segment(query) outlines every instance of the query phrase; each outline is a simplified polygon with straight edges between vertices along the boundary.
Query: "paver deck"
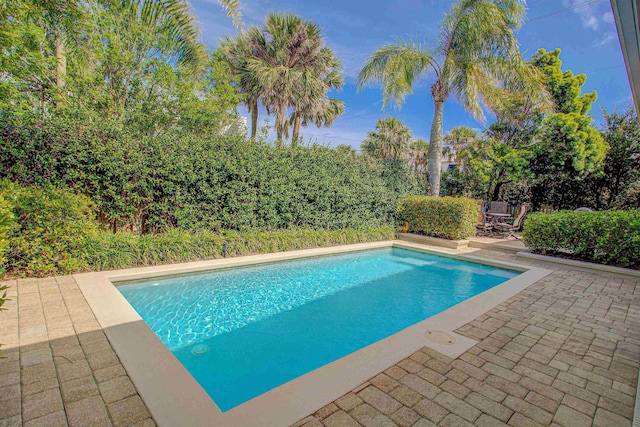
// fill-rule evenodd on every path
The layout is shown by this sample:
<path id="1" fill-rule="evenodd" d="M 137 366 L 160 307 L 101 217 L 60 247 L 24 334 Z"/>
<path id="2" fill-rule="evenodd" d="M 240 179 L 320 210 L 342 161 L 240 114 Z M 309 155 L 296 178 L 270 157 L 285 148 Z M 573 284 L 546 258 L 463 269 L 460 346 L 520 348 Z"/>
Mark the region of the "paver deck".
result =
<path id="1" fill-rule="evenodd" d="M 640 279 L 517 259 L 520 264 L 541 266 L 555 271 L 509 300 L 455 331 L 479 342 L 455 360 L 426 347 L 388 369 L 296 424 L 300 426 L 491 426 L 509 425 L 514 426 L 631 426 L 640 362 Z M 0 360 L 0 425 L 79 425 L 155 425 L 72 276 L 4 282 L 10 286 L 6 310 L 0 313 L 0 341 L 5 358 Z M 511 259 L 513 255 L 480 249 L 473 255 L 495 259 Z"/>
<path id="2" fill-rule="evenodd" d="M 0 312 L 0 349 L 4 357 L 0 362 L 0 426 L 155 426 L 154 422 L 99 325 L 72 276 L 2 282 L 10 286 L 4 312 Z"/>

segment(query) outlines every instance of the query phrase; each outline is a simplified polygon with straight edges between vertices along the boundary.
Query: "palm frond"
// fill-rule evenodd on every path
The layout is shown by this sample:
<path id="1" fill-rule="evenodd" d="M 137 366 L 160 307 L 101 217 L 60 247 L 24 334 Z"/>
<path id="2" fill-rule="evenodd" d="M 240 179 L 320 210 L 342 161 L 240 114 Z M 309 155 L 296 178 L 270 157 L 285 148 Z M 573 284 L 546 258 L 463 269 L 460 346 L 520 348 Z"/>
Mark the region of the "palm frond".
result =
<path id="1" fill-rule="evenodd" d="M 242 20 L 242 15 L 239 0 L 218 0 L 218 2 L 225 11 L 227 16 L 233 20 L 234 26 L 240 30 L 244 30 L 244 24 Z"/>
<path id="2" fill-rule="evenodd" d="M 409 153 L 409 147 L 412 140 L 411 130 L 399 119 L 394 117 L 385 117 L 377 120 L 375 132 L 367 132 L 367 138 L 361 144 L 362 151 L 374 157 L 389 160 L 398 160 L 402 158 L 406 158 Z"/>
<path id="3" fill-rule="evenodd" d="M 525 2 L 521 0 L 461 0 L 452 7 L 443 20 L 439 50 L 444 57 L 442 74 L 460 103 L 478 120 L 483 121 L 485 117 L 482 106 L 492 109 L 499 105 L 498 93 L 505 93 L 506 87 L 525 78 L 524 63 L 519 50 L 519 45 L 514 31 L 523 22 L 525 11 Z M 544 96 L 543 86 L 536 83 L 535 79 L 525 79 L 532 88 L 536 88 Z"/>
<path id="4" fill-rule="evenodd" d="M 395 101 L 397 108 L 400 108 L 407 95 L 412 93 L 414 82 L 421 76 L 425 74 L 431 69 L 439 74 L 439 67 L 432 53 L 427 50 L 424 44 L 397 39 L 395 44 L 389 44 L 380 48 L 368 58 L 358 76 L 357 83 L 359 89 L 372 85 L 381 85 L 383 90 L 383 108 L 391 101 Z"/>
<path id="5" fill-rule="evenodd" d="M 201 63 L 206 57 L 206 51 L 204 46 L 201 42 L 199 28 L 195 18 L 191 13 L 189 9 L 189 4 L 187 0 L 123 0 L 123 6 L 128 6 L 140 14 L 141 19 L 144 24 L 151 26 L 156 26 L 163 22 L 175 47 L 174 49 L 179 63 L 195 65 Z"/>

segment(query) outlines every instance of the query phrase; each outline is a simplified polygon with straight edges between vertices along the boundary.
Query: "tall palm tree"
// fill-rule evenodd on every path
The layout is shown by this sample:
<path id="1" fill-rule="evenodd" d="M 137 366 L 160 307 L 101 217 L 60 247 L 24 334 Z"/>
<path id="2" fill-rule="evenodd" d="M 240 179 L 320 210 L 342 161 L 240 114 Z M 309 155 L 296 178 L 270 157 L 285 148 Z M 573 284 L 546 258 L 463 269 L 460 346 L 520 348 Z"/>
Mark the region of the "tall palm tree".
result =
<path id="1" fill-rule="evenodd" d="M 457 126 L 452 129 L 444 136 L 443 141 L 448 143 L 452 145 L 455 149 L 463 148 L 477 139 L 479 135 L 476 130 L 467 126 Z"/>
<path id="2" fill-rule="evenodd" d="M 324 46 L 318 53 L 318 58 L 310 62 L 312 66 L 312 71 L 308 77 L 300 81 L 301 87 L 296 89 L 292 104 L 294 109 L 289 122 L 293 128 L 291 143 L 293 147 L 298 144 L 300 127 L 306 126 L 310 123 L 315 123 L 317 127 L 330 127 L 340 115 L 344 113 L 344 102 L 328 98 L 328 90 L 333 89 L 341 89 L 344 84 L 344 79 L 341 72 L 340 63 L 331 49 Z"/>
<path id="3" fill-rule="evenodd" d="M 323 65 L 333 54 L 324 44 L 320 29 L 316 24 L 292 14 L 271 13 L 267 16 L 263 29 L 251 28 L 248 32 L 248 37 L 251 44 L 251 49 L 255 54 L 247 58 L 246 70 L 253 75 L 258 83 L 260 91 L 259 96 L 268 113 L 276 115 L 275 127 L 277 135 L 277 146 L 282 148 L 284 135 L 288 132 L 289 123 L 286 119 L 290 107 L 297 108 L 300 114 L 297 119 L 298 123 L 302 122 L 302 110 L 312 108 L 307 105 L 313 100 L 320 102 L 326 95 L 330 86 L 341 86 L 341 82 L 336 79 L 337 68 Z"/>
<path id="4" fill-rule="evenodd" d="M 429 142 L 423 139 L 417 138 L 410 145 L 410 161 L 414 167 L 414 171 L 423 170 L 427 165 L 427 155 L 429 147 Z"/>
<path id="5" fill-rule="evenodd" d="M 277 146 L 282 147 L 284 137 L 288 138 L 289 128 L 293 127 L 292 145 L 296 145 L 299 139 L 300 127 L 314 122 L 319 126 L 330 126 L 344 110 L 344 106 L 341 102 L 327 98 L 330 89 L 340 89 L 344 83 L 340 68 L 340 63 L 331 49 L 325 46 L 320 29 L 317 25 L 292 14 L 271 13 L 267 17 L 263 28 L 254 27 L 244 30 L 233 39 L 226 38 L 221 45 L 222 51 L 235 76 L 236 82 L 245 95 L 245 102 L 252 116 L 251 137 L 256 138 L 258 116 L 258 101 L 262 102 L 268 113 L 276 115 Z M 293 114 L 287 119 L 288 111 L 293 106 Z"/>
<path id="6" fill-rule="evenodd" d="M 275 128 L 277 136 L 277 147 L 283 147 L 283 138 L 287 128 L 286 117 L 290 104 L 297 88 L 302 86 L 301 81 L 310 74 L 305 66 L 309 58 L 315 55 L 321 44 L 319 28 L 312 21 L 307 21 L 293 14 L 269 13 L 262 29 L 252 28 L 248 31 L 252 47 L 258 54 L 247 59 L 247 70 L 254 75 L 261 88 L 260 98 L 266 108 L 268 113 L 276 115 Z M 310 89 L 319 92 L 323 89 L 317 85 L 313 88 L 310 84 L 307 88 L 307 96 Z"/>
<path id="7" fill-rule="evenodd" d="M 345 108 L 343 101 L 330 98 L 324 98 L 310 103 L 306 103 L 304 107 L 296 109 L 289 119 L 289 123 L 293 129 L 291 145 L 296 146 L 299 141 L 299 137 L 300 125 L 305 127 L 311 124 L 315 124 L 318 128 L 323 127 L 331 127 L 337 118 L 344 113 Z"/>
<path id="8" fill-rule="evenodd" d="M 397 39 L 396 43 L 383 46 L 368 58 L 358 77 L 358 84 L 360 88 L 372 83 L 382 84 L 384 106 L 393 99 L 399 108 L 406 96 L 412 92 L 415 81 L 432 70 L 436 77 L 430 89 L 434 104 L 434 112 L 431 128 L 428 158 L 428 169 L 432 196 L 438 196 L 440 191 L 440 168 L 442 152 L 442 125 L 444 104 L 451 94 L 455 95 L 468 112 L 480 121 L 484 119 L 481 101 L 488 109 L 497 104 L 496 97 L 503 92 L 496 89 L 507 81 L 525 81 L 527 89 L 534 91 L 538 89 L 543 90 L 539 80 L 534 77 L 521 56 L 514 32 L 523 22 L 525 14 L 525 0 L 458 0 L 445 15 L 439 31 L 438 43 L 430 50 L 425 44 Z"/>
<path id="9" fill-rule="evenodd" d="M 255 139 L 257 131 L 258 116 L 259 108 L 258 104 L 261 93 L 261 88 L 260 83 L 252 72 L 247 68 L 248 58 L 258 55 L 262 53 L 251 47 L 256 46 L 255 41 L 250 40 L 251 35 L 259 34 L 260 30 L 252 28 L 249 32 L 242 31 L 236 38 L 232 39 L 226 37 L 221 43 L 221 50 L 224 58 L 230 67 L 236 83 L 245 96 L 244 102 L 251 116 L 251 139 Z"/>
<path id="10" fill-rule="evenodd" d="M 399 160 L 404 158 L 408 153 L 409 144 L 412 138 L 410 129 L 399 119 L 394 117 L 385 117 L 378 120 L 376 124 L 376 130 L 367 133 L 367 138 L 361 143 L 361 150 L 371 156 L 385 160 Z"/>

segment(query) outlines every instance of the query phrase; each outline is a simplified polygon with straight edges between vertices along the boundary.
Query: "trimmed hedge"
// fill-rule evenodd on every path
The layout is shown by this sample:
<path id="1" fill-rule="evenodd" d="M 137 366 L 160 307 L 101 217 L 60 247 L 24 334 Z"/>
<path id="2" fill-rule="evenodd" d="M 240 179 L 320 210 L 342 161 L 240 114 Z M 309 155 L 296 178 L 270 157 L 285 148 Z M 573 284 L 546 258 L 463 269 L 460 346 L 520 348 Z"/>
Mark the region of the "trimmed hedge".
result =
<path id="1" fill-rule="evenodd" d="M 183 230 L 174 228 L 162 233 L 140 235 L 130 232 L 115 233 L 99 229 L 90 199 L 69 190 L 46 186 L 42 188 L 34 186 L 21 187 L 8 181 L 0 182 L 0 247 L 8 244 L 5 268 L 0 274 L 7 273 L 13 276 L 43 276 L 86 271 L 191 261 L 223 257 L 223 244 L 227 243 L 227 256 L 274 252 L 393 239 L 394 232 L 392 227 L 377 227 L 335 230 L 319 229 L 288 229 L 273 231 L 248 230 L 243 232 L 228 230 L 219 233 L 209 230 Z M 7 233 L 7 239 L 2 239 L 2 231 Z"/>
<path id="2" fill-rule="evenodd" d="M 568 256 L 592 262 L 636 268 L 640 267 L 640 209 L 626 211 L 578 212 L 565 211 L 548 214 L 536 213 L 530 214 L 527 218 L 522 235 L 524 242 L 532 251 L 544 254 L 554 254 Z"/>
<path id="3" fill-rule="evenodd" d="M 463 239 L 473 236 L 476 231 L 476 225 L 478 221 L 479 206 L 477 201 L 469 198 L 439 197 L 423 196 L 406 196 L 401 203 L 398 214 L 399 223 L 409 222 L 409 232 L 423 234 L 427 236 L 442 238 L 453 240 Z"/>
<path id="4" fill-rule="evenodd" d="M 394 231 L 391 227 L 353 230 L 290 230 L 243 232 L 230 231 L 222 233 L 207 231 L 192 232 L 176 229 L 160 234 L 149 234 L 138 237 L 130 233 L 112 233 L 101 232 L 87 242 L 85 249 L 85 258 L 92 269 L 100 270 L 192 261 L 223 257 L 223 245 L 227 242 L 227 253 L 230 257 L 252 254 L 277 252 L 393 239 Z"/>
<path id="5" fill-rule="evenodd" d="M 8 120 L 0 114 L 0 176 L 22 185 L 63 186 L 92 198 L 101 224 L 115 230 L 157 233 L 174 228 L 197 230 L 222 228 L 243 231 L 292 228 L 319 229 L 364 229 L 392 225 L 399 200 L 405 194 L 418 194 L 427 184 L 404 162 L 380 161 L 357 155 L 347 150 L 336 150 L 318 145 L 279 149 L 268 144 L 235 137 L 177 131 L 144 136 L 133 134 L 126 125 L 123 129 L 110 129 L 74 121 L 52 120 L 45 123 L 24 123 Z"/>

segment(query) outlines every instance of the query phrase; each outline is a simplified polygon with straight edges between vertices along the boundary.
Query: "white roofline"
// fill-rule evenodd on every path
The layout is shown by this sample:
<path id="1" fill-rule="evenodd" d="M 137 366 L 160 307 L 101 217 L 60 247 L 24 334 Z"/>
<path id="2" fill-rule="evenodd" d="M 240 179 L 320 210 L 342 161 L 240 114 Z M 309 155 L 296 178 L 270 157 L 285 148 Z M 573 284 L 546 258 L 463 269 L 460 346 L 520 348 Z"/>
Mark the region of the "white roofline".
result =
<path id="1" fill-rule="evenodd" d="M 640 114 L 640 10 L 640 3 L 636 0 L 610 0 L 613 11 L 620 43 L 626 66 L 628 77 L 636 107 L 636 111 Z"/>

